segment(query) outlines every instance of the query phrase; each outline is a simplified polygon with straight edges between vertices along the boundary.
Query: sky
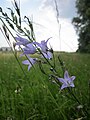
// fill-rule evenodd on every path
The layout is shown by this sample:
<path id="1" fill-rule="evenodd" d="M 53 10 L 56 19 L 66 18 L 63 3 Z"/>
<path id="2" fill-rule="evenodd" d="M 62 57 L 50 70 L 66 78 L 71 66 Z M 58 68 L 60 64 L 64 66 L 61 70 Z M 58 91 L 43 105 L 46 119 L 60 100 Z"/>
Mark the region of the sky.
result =
<path id="1" fill-rule="evenodd" d="M 24 18 L 24 16 L 26 16 L 30 18 L 33 18 L 33 22 L 36 39 L 39 43 L 42 40 L 46 40 L 51 37 L 51 38 L 48 45 L 50 45 L 53 49 L 53 50 L 57 51 L 61 51 L 74 52 L 77 50 L 78 46 L 78 40 L 77 42 L 78 37 L 74 28 L 74 27 L 71 22 L 72 22 L 72 18 L 76 16 L 75 0 L 24 0 L 20 0 L 20 4 L 22 18 Z M 0 0 L 0 5 L 5 11 L 9 11 L 7 9 L 7 7 L 11 7 L 12 9 L 12 4 L 11 0 Z M 1 37 L 0 43 L 0 47 L 5 46 L 7 46 L 7 44 L 1 32 L 0 33 L 0 39 Z M 56 9 L 55 1 L 56 1 L 58 10 L 57 12 Z M 57 17 L 57 13 L 58 11 L 58 20 Z"/>

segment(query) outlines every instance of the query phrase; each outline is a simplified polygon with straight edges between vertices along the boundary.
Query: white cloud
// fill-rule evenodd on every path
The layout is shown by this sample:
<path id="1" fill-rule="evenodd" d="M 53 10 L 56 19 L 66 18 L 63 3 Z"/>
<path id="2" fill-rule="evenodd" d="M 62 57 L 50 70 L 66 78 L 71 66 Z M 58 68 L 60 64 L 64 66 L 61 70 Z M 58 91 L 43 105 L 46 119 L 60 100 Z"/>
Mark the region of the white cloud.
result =
<path id="1" fill-rule="evenodd" d="M 40 24 L 44 26 L 43 27 L 39 26 L 35 27 L 36 32 L 36 36 L 38 40 L 46 39 L 50 37 L 52 37 L 52 39 L 50 39 L 50 43 L 53 47 L 54 50 L 59 50 L 71 52 L 70 51 L 74 52 L 72 51 L 76 51 L 76 50 L 78 46 L 77 37 L 74 29 L 72 23 L 71 25 L 71 20 L 67 18 L 59 18 L 60 23 L 61 27 L 60 34 L 60 40 L 59 37 L 59 26 L 57 22 L 55 13 L 54 9 L 50 6 L 48 6 L 43 9 L 40 8 L 39 14 L 35 16 L 35 19 L 34 20 Z"/>
<path id="2" fill-rule="evenodd" d="M 43 9 L 49 6 L 51 6 L 55 12 L 56 8 L 56 4 L 57 4 L 57 8 L 59 13 L 59 17 L 65 17 L 63 18 L 67 17 L 71 18 L 72 17 L 76 14 L 75 11 L 76 10 L 75 7 L 75 1 L 77 0 L 42 0 L 42 3 L 41 8 Z M 56 1 L 56 2 L 55 3 L 55 1 Z"/>

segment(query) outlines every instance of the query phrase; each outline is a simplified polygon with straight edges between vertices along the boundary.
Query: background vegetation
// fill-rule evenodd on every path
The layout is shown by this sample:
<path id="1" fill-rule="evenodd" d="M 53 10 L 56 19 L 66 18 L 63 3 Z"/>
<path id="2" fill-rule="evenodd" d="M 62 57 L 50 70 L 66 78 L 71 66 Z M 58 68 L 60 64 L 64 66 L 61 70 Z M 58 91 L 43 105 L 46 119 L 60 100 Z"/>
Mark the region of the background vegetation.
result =
<path id="1" fill-rule="evenodd" d="M 79 39 L 78 37 L 79 47 L 77 51 L 79 52 L 90 53 L 90 0 L 76 0 L 76 4 L 77 14 L 76 18 L 75 16 L 72 21 L 76 29 L 77 33 L 79 37 Z"/>
<path id="2" fill-rule="evenodd" d="M 30 72 L 27 71 L 27 66 L 23 66 L 23 68 L 26 74 L 26 76 L 25 76 L 20 68 L 20 67 L 12 53 L 5 52 L 1 52 L 0 55 L 0 120 L 73 120 L 81 118 L 82 119 L 87 119 L 82 111 L 82 105 L 84 105 L 87 110 L 90 111 L 89 104 L 90 106 L 90 84 L 89 86 L 90 78 L 90 72 L 89 74 L 90 68 L 90 55 L 88 54 L 67 53 L 55 53 L 55 59 L 58 54 L 60 54 L 61 55 L 64 62 L 70 74 L 71 75 L 75 74 L 76 78 L 74 82 L 75 83 L 75 87 L 73 90 L 75 94 L 78 98 L 82 104 L 80 108 L 80 106 L 76 101 L 72 101 L 72 99 L 68 93 L 64 91 L 60 91 L 59 87 L 55 84 L 48 80 L 48 77 L 41 73 L 37 64 L 35 68 L 31 68 Z M 58 61 L 57 64 L 57 70 L 58 70 L 60 66 Z M 49 71 L 46 65 L 45 70 Z M 25 58 L 20 58 L 23 59 Z"/>

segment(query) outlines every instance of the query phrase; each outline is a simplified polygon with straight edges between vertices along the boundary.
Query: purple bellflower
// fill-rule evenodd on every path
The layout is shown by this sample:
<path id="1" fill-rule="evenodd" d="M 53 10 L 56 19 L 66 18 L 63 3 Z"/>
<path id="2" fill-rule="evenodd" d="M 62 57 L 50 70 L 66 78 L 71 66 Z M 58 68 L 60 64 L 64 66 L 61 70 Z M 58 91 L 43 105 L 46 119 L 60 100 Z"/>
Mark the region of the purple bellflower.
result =
<path id="1" fill-rule="evenodd" d="M 16 45 L 24 45 L 24 46 L 28 44 L 29 42 L 27 39 L 23 38 L 18 35 L 17 36 L 19 37 L 15 37 L 16 40 L 16 42 L 17 40 Z"/>
<path id="2" fill-rule="evenodd" d="M 61 87 L 61 90 L 68 87 L 75 87 L 73 82 L 75 78 L 75 76 L 73 76 L 69 77 L 68 71 L 65 71 L 64 76 L 64 78 L 58 78 L 58 80 L 62 83 L 63 83 Z"/>
<path id="3" fill-rule="evenodd" d="M 28 65 L 28 72 L 32 66 L 32 65 L 36 63 L 37 59 L 35 58 L 28 57 L 28 60 L 26 60 L 22 61 L 22 64 Z"/>

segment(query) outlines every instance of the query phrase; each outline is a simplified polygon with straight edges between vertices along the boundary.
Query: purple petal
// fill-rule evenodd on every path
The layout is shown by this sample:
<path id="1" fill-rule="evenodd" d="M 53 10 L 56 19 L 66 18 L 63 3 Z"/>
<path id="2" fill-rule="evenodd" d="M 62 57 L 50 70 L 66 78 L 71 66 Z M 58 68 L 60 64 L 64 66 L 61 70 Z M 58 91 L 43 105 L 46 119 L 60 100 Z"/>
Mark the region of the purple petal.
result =
<path id="1" fill-rule="evenodd" d="M 33 64 L 36 62 L 36 58 L 29 58 L 30 62 Z"/>
<path id="2" fill-rule="evenodd" d="M 21 37 L 15 37 L 17 41 L 26 43 L 30 42 L 26 39 Z"/>
<path id="3" fill-rule="evenodd" d="M 47 45 L 48 39 L 45 43 L 45 39 L 44 41 L 41 41 L 41 47 L 42 51 L 46 53 L 48 49 Z"/>
<path id="4" fill-rule="evenodd" d="M 36 58 L 30 58 L 29 56 L 27 56 L 29 60 L 22 61 L 23 64 L 28 65 L 28 72 L 34 63 L 35 64 L 36 61 Z M 30 61 L 29 61 L 30 60 Z"/>
<path id="5" fill-rule="evenodd" d="M 75 86 L 72 82 L 70 85 L 71 87 L 75 87 Z"/>
<path id="6" fill-rule="evenodd" d="M 65 83 L 65 79 L 61 78 L 58 78 L 58 79 L 61 83 Z"/>
<path id="7" fill-rule="evenodd" d="M 68 71 L 65 71 L 64 75 L 64 79 L 69 79 L 69 76 Z"/>
<path id="8" fill-rule="evenodd" d="M 40 47 L 42 51 L 42 52 L 46 53 L 48 49 L 47 44 L 47 40 L 46 43 L 44 39 L 43 41 L 40 42 L 42 43 L 35 42 L 33 43 L 39 46 L 37 47 Z"/>
<path id="9" fill-rule="evenodd" d="M 47 58 L 47 54 L 43 52 L 42 53 L 43 55 L 41 56 Z"/>
<path id="10" fill-rule="evenodd" d="M 33 42 L 34 44 L 40 47 L 41 47 L 41 44 L 37 42 Z"/>
<path id="11" fill-rule="evenodd" d="M 17 42 L 16 45 L 22 45 L 22 42 Z"/>
<path id="12" fill-rule="evenodd" d="M 47 46 L 48 39 L 45 43 L 45 40 L 44 40 L 42 41 L 41 42 L 42 47 L 43 46 Z"/>
<path id="13" fill-rule="evenodd" d="M 71 78 L 68 78 L 67 80 L 68 84 L 71 84 L 72 81 Z"/>
<path id="14" fill-rule="evenodd" d="M 67 84 L 63 84 L 61 87 L 61 90 L 68 87 Z"/>
<path id="15" fill-rule="evenodd" d="M 28 72 L 32 66 L 31 63 L 28 67 Z"/>
<path id="16" fill-rule="evenodd" d="M 29 49 L 27 48 L 22 49 L 24 50 L 23 54 L 33 54 L 37 51 L 35 50 Z"/>
<path id="17" fill-rule="evenodd" d="M 51 52 L 49 50 L 47 53 L 48 60 L 49 59 L 53 58 L 53 56 Z"/>
<path id="18" fill-rule="evenodd" d="M 29 43 L 29 45 L 28 43 L 24 49 L 23 47 L 23 52 L 24 50 L 23 54 L 34 54 L 36 51 L 36 49 L 33 45 L 33 43 Z"/>
<path id="19" fill-rule="evenodd" d="M 42 54 L 43 54 L 45 58 L 50 59 L 52 58 L 52 53 L 48 51 L 47 53 L 42 52 Z"/>
<path id="20" fill-rule="evenodd" d="M 30 43 L 25 46 L 31 49 L 35 49 L 35 46 L 34 48 L 33 43 Z"/>
<path id="21" fill-rule="evenodd" d="M 36 52 L 29 50 L 24 50 L 23 54 L 25 55 L 26 54 L 34 54 Z"/>
<path id="22" fill-rule="evenodd" d="M 41 43 L 43 45 L 46 43 L 45 40 L 42 40 Z"/>
<path id="23" fill-rule="evenodd" d="M 17 45 L 25 45 L 29 43 L 29 41 L 27 39 L 23 38 L 18 35 L 16 36 L 19 36 L 14 38 L 18 41 L 20 41 L 15 44 Z"/>
<path id="24" fill-rule="evenodd" d="M 47 41 L 43 40 L 41 42 L 41 44 L 47 46 L 47 43 L 50 38 L 46 40 Z"/>
<path id="25" fill-rule="evenodd" d="M 77 77 L 73 76 L 71 77 L 71 81 L 75 80 L 75 78 Z"/>
<path id="26" fill-rule="evenodd" d="M 27 60 L 24 61 L 22 61 L 23 64 L 28 65 L 31 63 Z"/>
<path id="27" fill-rule="evenodd" d="M 22 63 L 27 65 L 34 64 L 36 62 L 36 59 L 33 58 L 29 58 L 29 60 L 22 61 Z M 30 60 L 30 61 L 29 61 Z"/>

